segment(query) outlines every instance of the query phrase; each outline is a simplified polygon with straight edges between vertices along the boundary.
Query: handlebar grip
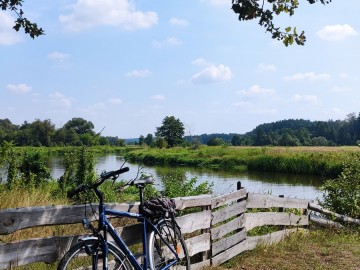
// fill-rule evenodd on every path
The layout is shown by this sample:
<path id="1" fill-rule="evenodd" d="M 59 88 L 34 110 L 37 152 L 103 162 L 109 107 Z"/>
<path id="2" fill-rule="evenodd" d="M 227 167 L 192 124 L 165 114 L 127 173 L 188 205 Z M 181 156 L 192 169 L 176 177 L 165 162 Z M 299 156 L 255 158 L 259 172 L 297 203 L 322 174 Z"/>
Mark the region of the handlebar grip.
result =
<path id="1" fill-rule="evenodd" d="M 108 179 L 110 178 L 126 172 L 129 171 L 129 167 L 125 167 L 120 169 L 119 170 L 107 172 L 101 175 L 101 178 L 104 179 Z"/>

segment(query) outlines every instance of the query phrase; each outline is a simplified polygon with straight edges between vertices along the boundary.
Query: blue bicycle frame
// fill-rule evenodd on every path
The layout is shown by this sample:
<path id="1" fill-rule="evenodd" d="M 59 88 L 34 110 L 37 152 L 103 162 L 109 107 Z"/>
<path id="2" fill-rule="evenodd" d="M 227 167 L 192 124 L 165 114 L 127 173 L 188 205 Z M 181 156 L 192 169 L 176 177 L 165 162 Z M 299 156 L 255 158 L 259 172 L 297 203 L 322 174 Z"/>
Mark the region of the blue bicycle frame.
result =
<path id="1" fill-rule="evenodd" d="M 178 255 L 174 249 L 162 236 L 159 232 L 155 225 L 147 219 L 144 215 L 140 214 L 121 211 L 112 210 L 108 209 L 101 203 L 99 205 L 99 227 L 104 233 L 101 244 L 103 255 L 103 270 L 108 270 L 108 256 L 107 235 L 108 232 L 117 245 L 124 254 L 129 260 L 134 268 L 137 270 L 145 270 L 149 269 L 149 250 L 147 240 L 148 242 L 148 229 L 150 228 L 154 233 L 158 234 L 160 238 L 165 244 L 173 253 L 175 258 L 164 267 L 160 270 L 165 270 L 169 268 L 176 263 L 179 259 Z M 120 217 L 135 218 L 139 220 L 142 224 L 142 235 L 143 251 L 144 261 L 142 267 L 138 262 L 133 254 L 123 240 L 118 234 L 115 229 L 112 225 L 107 219 L 106 215 L 110 215 L 114 217 Z"/>

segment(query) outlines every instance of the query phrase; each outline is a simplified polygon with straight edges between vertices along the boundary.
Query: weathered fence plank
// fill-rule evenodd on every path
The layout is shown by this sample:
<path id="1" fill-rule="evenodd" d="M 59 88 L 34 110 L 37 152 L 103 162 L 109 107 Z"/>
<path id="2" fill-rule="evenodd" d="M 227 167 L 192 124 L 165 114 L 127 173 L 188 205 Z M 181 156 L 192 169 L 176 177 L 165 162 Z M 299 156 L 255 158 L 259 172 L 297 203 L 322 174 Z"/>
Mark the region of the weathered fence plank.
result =
<path id="1" fill-rule="evenodd" d="M 212 258 L 212 266 L 217 266 L 226 261 L 243 252 L 247 250 L 248 250 L 246 240 L 242 242 L 241 242 L 238 244 L 213 257 Z"/>
<path id="2" fill-rule="evenodd" d="M 94 220 L 94 210 L 97 214 L 98 204 L 93 204 L 84 206 L 86 205 L 62 206 L 51 206 L 29 207 L 8 209 L 0 210 L 0 234 L 9 234 L 22 229 L 40 226 L 70 224 L 81 223 L 84 216 L 90 220 Z M 200 195 L 202 196 L 186 197 L 180 197 L 175 199 L 177 209 L 182 210 L 186 208 L 207 205 L 211 204 L 211 195 Z M 106 204 L 108 209 L 137 213 L 139 204 L 137 201 L 136 203 Z"/>
<path id="3" fill-rule="evenodd" d="M 312 223 L 317 225 L 318 226 L 326 228 L 341 228 L 344 226 L 339 223 L 338 222 L 314 215 L 310 214 L 309 217 L 309 221 Z"/>
<path id="4" fill-rule="evenodd" d="M 220 241 L 214 242 L 212 244 L 212 256 L 214 256 L 222 251 L 226 250 L 231 247 L 235 245 L 244 240 L 245 240 L 246 236 L 246 230 L 244 229 L 239 232 L 232 235 L 219 240 Z"/>
<path id="5" fill-rule="evenodd" d="M 176 209 L 181 210 L 188 208 L 194 207 L 211 205 L 211 195 L 197 195 L 199 196 L 185 197 L 180 197 L 174 198 L 175 200 L 176 205 Z"/>
<path id="6" fill-rule="evenodd" d="M 204 211 L 190 214 L 179 217 L 176 220 L 181 229 L 182 233 L 184 234 L 193 232 L 197 230 L 209 228 L 210 227 L 211 217 L 211 210 L 206 210 L 208 211 Z"/>
<path id="7" fill-rule="evenodd" d="M 337 221 L 338 221 L 360 225 L 360 219 L 353 218 L 349 217 L 339 214 L 333 212 L 323 208 L 323 207 L 320 206 L 313 203 L 310 203 L 309 206 L 309 210 L 312 210 L 318 212 L 327 216 L 331 216 L 333 218 Z"/>
<path id="8" fill-rule="evenodd" d="M 247 193 L 246 189 L 242 189 L 228 194 L 222 195 L 212 199 L 212 203 L 211 204 L 213 209 L 224 205 L 230 202 L 245 198 L 246 198 L 247 194 Z"/>
<path id="9" fill-rule="evenodd" d="M 212 258 L 212 265 L 215 266 L 219 265 L 224 262 L 245 251 L 249 250 L 253 250 L 259 243 L 268 244 L 273 244 L 278 242 L 285 236 L 290 234 L 290 233 L 298 231 L 299 229 L 295 228 L 297 229 L 287 229 L 280 231 L 279 231 L 262 236 L 249 237 L 245 240 L 234 246 L 217 255 Z"/>
<path id="10" fill-rule="evenodd" d="M 268 208 L 275 207 L 280 208 L 278 207 L 285 208 L 294 208 L 305 209 L 307 208 L 310 201 L 308 200 L 290 198 L 278 197 L 270 195 L 264 194 L 248 193 L 247 202 L 247 208 Z"/>
<path id="11" fill-rule="evenodd" d="M 242 201 L 238 203 L 235 203 L 231 205 L 219 210 L 212 213 L 212 225 L 214 225 L 218 223 L 223 221 L 240 214 L 244 213 L 246 210 L 246 201 Z"/>
<path id="12" fill-rule="evenodd" d="M 205 233 L 185 240 L 185 243 L 188 249 L 189 255 L 192 256 L 200 252 L 206 251 L 210 250 L 210 233 Z"/>
<path id="13" fill-rule="evenodd" d="M 22 229 L 41 226 L 81 223 L 83 218 L 86 216 L 89 220 L 94 220 L 93 209 L 97 212 L 98 206 L 97 204 L 92 204 L 92 206 L 86 205 L 64 206 L 48 206 L 19 208 L 0 210 L 0 234 L 9 234 Z M 138 212 L 138 203 L 130 204 L 121 203 L 123 204 L 107 204 L 108 209 L 111 209 L 121 211 Z"/>
<path id="14" fill-rule="evenodd" d="M 286 229 L 279 231 L 260 236 L 256 236 L 248 237 L 246 239 L 249 250 L 254 249 L 258 244 L 262 244 L 266 245 L 273 244 L 280 242 L 284 237 L 289 235 L 289 234 L 301 231 L 302 232 L 307 232 L 307 230 L 302 228 L 295 228 L 291 229 Z"/>
<path id="15" fill-rule="evenodd" d="M 242 228 L 244 225 L 244 217 L 243 215 L 241 216 L 236 218 L 232 220 L 227 223 L 221 225 L 217 227 L 211 229 L 212 240 L 216 240 L 233 231 Z"/>
<path id="16" fill-rule="evenodd" d="M 308 217 L 307 215 L 303 215 L 299 216 L 292 213 L 262 212 L 256 213 L 244 213 L 245 218 L 245 222 L 244 224 L 247 232 L 256 227 L 267 225 L 279 225 L 298 226 L 302 226 L 309 225 Z"/>

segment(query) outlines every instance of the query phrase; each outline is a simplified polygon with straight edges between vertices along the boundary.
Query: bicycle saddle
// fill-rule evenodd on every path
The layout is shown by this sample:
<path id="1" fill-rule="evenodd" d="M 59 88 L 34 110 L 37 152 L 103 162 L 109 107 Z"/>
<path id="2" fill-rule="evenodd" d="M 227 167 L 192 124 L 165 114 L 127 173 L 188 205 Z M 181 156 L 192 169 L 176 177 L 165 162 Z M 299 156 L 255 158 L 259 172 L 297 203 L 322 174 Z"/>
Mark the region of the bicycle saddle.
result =
<path id="1" fill-rule="evenodd" d="M 147 176 L 149 177 L 139 178 L 141 179 L 136 179 L 131 182 L 131 185 L 133 185 L 137 186 L 142 185 L 153 184 L 154 182 L 154 178 L 151 176 Z"/>

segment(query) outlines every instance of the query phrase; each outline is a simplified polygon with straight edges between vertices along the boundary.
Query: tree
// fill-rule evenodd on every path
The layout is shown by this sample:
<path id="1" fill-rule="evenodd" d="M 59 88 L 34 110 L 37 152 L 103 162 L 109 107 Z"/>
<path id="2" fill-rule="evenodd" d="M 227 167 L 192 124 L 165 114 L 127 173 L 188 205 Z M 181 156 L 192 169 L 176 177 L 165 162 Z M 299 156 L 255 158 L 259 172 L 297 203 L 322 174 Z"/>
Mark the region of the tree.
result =
<path id="1" fill-rule="evenodd" d="M 0 0 L 0 4 L 2 11 L 9 10 L 16 14 L 17 20 L 16 18 L 15 24 L 13 28 L 17 31 L 19 31 L 21 27 L 22 28 L 24 29 L 25 33 L 30 35 L 30 37 L 34 39 L 34 38 L 44 34 L 44 30 L 42 28 L 38 28 L 37 24 L 35 23 L 30 22 L 25 16 L 24 18 L 24 13 L 21 7 L 24 1 L 22 0 Z"/>
<path id="2" fill-rule="evenodd" d="M 182 142 L 183 141 L 184 131 L 184 126 L 182 122 L 178 119 L 177 119 L 173 116 L 168 116 L 163 119 L 162 125 L 161 127 L 157 127 L 157 131 L 155 135 L 158 137 L 164 137 L 164 138 L 169 146 L 172 147 Z"/>
<path id="3" fill-rule="evenodd" d="M 144 144 L 144 141 L 145 139 L 143 135 L 140 135 L 139 138 L 139 144 L 140 146 Z"/>
<path id="4" fill-rule="evenodd" d="M 152 134 L 147 134 L 147 135 L 144 140 L 145 143 L 149 146 L 153 145 L 153 143 L 154 139 Z"/>
<path id="5" fill-rule="evenodd" d="M 234 146 L 240 146 L 241 144 L 241 136 L 239 134 L 235 134 L 235 136 L 234 134 L 231 140 L 231 144 Z"/>
<path id="6" fill-rule="evenodd" d="M 225 143 L 223 139 L 222 138 L 218 138 L 214 137 L 215 138 L 211 138 L 207 143 L 208 146 L 220 146 L 225 145 Z"/>
<path id="7" fill-rule="evenodd" d="M 306 38 L 303 31 L 299 34 L 297 31 L 296 27 L 286 27 L 283 31 L 273 23 L 274 15 L 279 15 L 282 13 L 288 14 L 290 16 L 294 15 L 295 10 L 299 7 L 299 0 L 265 0 L 261 1 L 255 0 L 232 0 L 232 8 L 235 13 L 239 14 L 238 19 L 242 21 L 257 19 L 260 26 L 264 27 L 266 31 L 271 33 L 273 39 L 282 40 L 285 46 L 292 45 L 294 42 L 298 45 L 304 45 Z M 318 2 L 324 4 L 328 4 L 333 0 L 306 0 L 311 4 Z"/>
<path id="8" fill-rule="evenodd" d="M 64 126 L 65 129 L 74 129 L 76 133 L 80 135 L 81 134 L 90 133 L 93 135 L 96 133 L 93 131 L 94 127 L 93 123 L 82 118 L 73 118 L 67 122 Z"/>

